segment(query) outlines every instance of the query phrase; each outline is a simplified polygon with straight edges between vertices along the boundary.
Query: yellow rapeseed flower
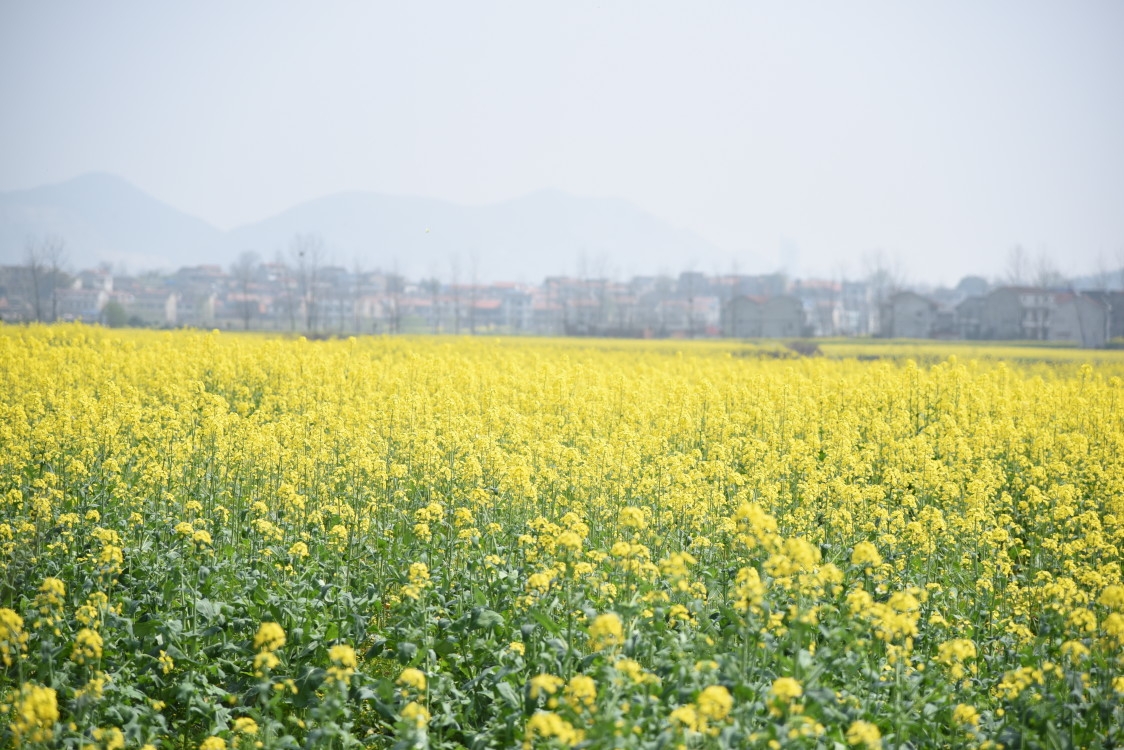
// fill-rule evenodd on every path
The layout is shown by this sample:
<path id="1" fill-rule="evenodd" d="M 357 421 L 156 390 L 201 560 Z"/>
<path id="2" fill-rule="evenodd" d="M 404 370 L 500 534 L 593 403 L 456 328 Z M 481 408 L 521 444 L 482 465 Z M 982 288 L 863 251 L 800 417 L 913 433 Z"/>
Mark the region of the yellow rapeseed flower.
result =
<path id="1" fill-rule="evenodd" d="M 879 750 L 882 746 L 881 734 L 877 726 L 873 723 L 862 720 L 856 720 L 848 727 L 846 734 L 847 744 L 856 746 L 861 745 L 868 750 Z"/>
<path id="2" fill-rule="evenodd" d="M 523 747 L 528 750 L 533 746 L 536 738 L 555 739 L 562 744 L 573 747 L 581 742 L 584 738 L 584 732 L 575 728 L 568 722 L 553 712 L 547 711 L 537 711 L 527 722 L 525 729 Z"/>
<path id="3" fill-rule="evenodd" d="M 623 626 L 619 616 L 611 612 L 597 615 L 589 626 L 590 645 L 593 650 L 600 650 L 620 645 L 623 641 Z"/>
<path id="4" fill-rule="evenodd" d="M 23 619 L 13 610 L 6 608 L 0 608 L 0 659 L 5 667 L 10 667 L 26 652 L 28 635 L 23 629 Z"/>
<path id="5" fill-rule="evenodd" d="M 331 664 L 327 670 L 328 678 L 341 683 L 347 683 L 355 671 L 357 664 L 357 656 L 355 651 L 351 646 L 344 644 L 336 644 L 329 649 L 329 657 Z"/>
<path id="6" fill-rule="evenodd" d="M 587 675 L 578 674 L 571 678 L 564 689 L 564 696 L 568 704 L 579 709 L 593 710 L 597 695 L 597 689 L 595 681 Z"/>
<path id="7" fill-rule="evenodd" d="M 247 717 L 239 717 L 234 720 L 232 728 L 235 733 L 245 735 L 255 735 L 259 728 L 257 723 L 254 719 Z"/>
<path id="8" fill-rule="evenodd" d="M 98 727 L 92 731 L 92 735 L 95 740 L 100 743 L 105 750 L 123 750 L 125 747 L 125 740 L 123 731 L 116 727 L 102 728 Z"/>
<path id="9" fill-rule="evenodd" d="M 714 685 L 703 688 L 695 702 L 697 706 L 699 714 L 711 720 L 716 721 L 725 719 L 728 715 L 733 706 L 733 699 L 726 687 L 719 685 Z"/>
<path id="10" fill-rule="evenodd" d="M 425 673 L 415 668 L 410 667 L 403 670 L 397 679 L 396 684 L 407 687 L 419 692 L 424 692 L 427 687 L 427 681 Z"/>
<path id="11" fill-rule="evenodd" d="M 427 725 L 430 719 L 430 714 L 428 710 L 417 701 L 411 702 L 404 706 L 400 715 L 416 729 L 421 730 Z"/>
<path id="12" fill-rule="evenodd" d="M 542 696 L 547 696 L 555 694 L 565 683 L 564 679 L 555 675 L 544 673 L 540 673 L 530 679 L 529 683 L 530 687 L 530 698 L 537 699 Z"/>
<path id="13" fill-rule="evenodd" d="M 25 742 L 32 743 L 47 743 L 54 737 L 54 728 L 59 719 L 59 713 L 56 692 L 53 688 L 28 683 L 21 686 L 12 706 L 10 727 L 16 748 Z"/>
<path id="14" fill-rule="evenodd" d="M 867 540 L 859 543 L 854 547 L 851 558 L 851 564 L 860 567 L 871 568 L 880 566 L 883 562 L 876 546 Z"/>
<path id="15" fill-rule="evenodd" d="M 979 723 L 980 719 L 979 715 L 975 707 L 965 704 L 958 704 L 953 711 L 952 718 L 955 723 L 962 726 L 971 727 L 977 727 Z"/>
<path id="16" fill-rule="evenodd" d="M 780 677 L 775 679 L 770 688 L 769 693 L 771 698 L 786 703 L 788 703 L 803 695 L 803 691 L 802 687 L 798 681 L 790 677 Z"/>
<path id="17" fill-rule="evenodd" d="M 75 643 L 71 653 L 71 659 L 80 664 L 84 664 L 89 661 L 93 661 L 101 658 L 103 651 L 103 639 L 97 631 L 87 628 L 80 629 L 75 638 Z"/>
<path id="18" fill-rule="evenodd" d="M 260 626 L 253 640 L 254 647 L 260 651 L 275 651 L 283 647 L 286 641 L 286 634 L 280 625 L 275 622 L 263 622 Z"/>

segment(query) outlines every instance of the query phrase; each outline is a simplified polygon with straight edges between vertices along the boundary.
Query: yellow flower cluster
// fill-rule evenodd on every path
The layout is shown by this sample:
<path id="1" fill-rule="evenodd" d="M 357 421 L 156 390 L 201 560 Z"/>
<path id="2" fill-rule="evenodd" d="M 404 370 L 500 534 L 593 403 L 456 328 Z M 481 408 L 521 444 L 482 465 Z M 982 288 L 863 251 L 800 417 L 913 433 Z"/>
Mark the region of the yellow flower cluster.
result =
<path id="1" fill-rule="evenodd" d="M 405 668 L 396 680 L 397 684 L 405 688 L 411 689 L 419 693 L 424 693 L 427 686 L 427 680 L 424 672 L 415 668 Z"/>
<path id="2" fill-rule="evenodd" d="M 403 586 L 401 590 L 401 596 L 408 599 L 417 600 L 425 589 L 431 587 L 431 581 L 428 566 L 422 562 L 415 562 L 409 565 L 408 578 L 408 583 Z"/>
<path id="3" fill-rule="evenodd" d="M 952 718 L 953 722 L 959 725 L 967 727 L 978 727 L 980 719 L 978 712 L 975 707 L 965 704 L 958 704 L 953 711 Z"/>
<path id="4" fill-rule="evenodd" d="M 59 712 L 56 691 L 52 688 L 31 684 L 24 684 L 20 688 L 10 709 L 12 717 L 10 726 L 15 746 L 19 746 L 23 743 L 47 743 L 54 737 L 54 728 L 59 719 Z"/>
<path id="5" fill-rule="evenodd" d="M 847 728 L 846 738 L 849 745 L 856 746 L 860 745 L 867 750 L 879 750 L 882 746 L 881 733 L 876 724 L 862 720 L 856 720 Z"/>
<path id="6" fill-rule="evenodd" d="M 531 698 L 535 700 L 545 696 L 552 696 L 565 685 L 566 681 L 562 678 L 555 675 L 542 673 L 532 677 L 529 682 L 529 693 Z"/>
<path id="7" fill-rule="evenodd" d="M 35 606 L 38 611 L 38 615 L 34 627 L 39 628 L 49 628 L 54 630 L 55 635 L 61 634 L 57 626 L 61 619 L 66 591 L 65 584 L 57 578 L 49 577 L 42 582 L 35 600 Z"/>
<path id="8" fill-rule="evenodd" d="M 593 650 L 600 650 L 618 646 L 624 641 L 623 626 L 620 618 L 616 613 L 610 612 L 597 615 L 590 624 L 588 629 L 590 640 L 590 645 Z"/>
<path id="9" fill-rule="evenodd" d="M 253 719 L 248 717 L 240 717 L 235 719 L 232 726 L 232 730 L 237 734 L 251 736 L 256 735 L 259 729 L 257 722 Z"/>
<path id="10" fill-rule="evenodd" d="M 79 664 L 83 664 L 102 658 L 103 640 L 97 631 L 87 628 L 83 628 L 76 634 L 74 647 L 70 657 Z"/>
<path id="11" fill-rule="evenodd" d="M 1044 685 L 1044 674 L 1042 669 L 1031 667 L 1021 667 L 1004 675 L 1003 679 L 996 688 L 996 692 L 1000 697 L 1010 701 L 1017 698 L 1030 687 Z"/>
<path id="12" fill-rule="evenodd" d="M 669 715 L 672 720 L 688 731 L 717 737 L 719 730 L 717 724 L 727 719 L 733 706 L 733 699 L 725 686 L 711 685 L 701 691 L 694 702 L 677 707 Z"/>
<path id="13" fill-rule="evenodd" d="M 124 734 L 120 728 L 114 727 L 103 728 L 98 726 L 91 733 L 95 741 L 99 742 L 99 747 L 105 750 L 123 750 L 126 747 Z"/>
<path id="14" fill-rule="evenodd" d="M 569 705 L 577 710 L 593 711 L 597 697 L 597 688 L 596 683 L 590 676 L 579 674 L 572 677 L 564 689 L 564 698 Z"/>
<path id="15" fill-rule="evenodd" d="M 584 738 L 584 732 L 579 729 L 575 729 L 573 725 L 552 711 L 538 711 L 528 719 L 525 729 L 523 747 L 527 750 L 533 747 L 537 738 L 549 739 L 553 738 L 563 745 L 572 747 L 578 745 Z"/>
<path id="16" fill-rule="evenodd" d="M 638 662 L 632 659 L 626 658 L 622 658 L 615 662 L 614 667 L 618 673 L 627 677 L 630 682 L 639 685 L 647 683 L 656 684 L 660 682 L 659 676 L 648 671 Z"/>
<path id="17" fill-rule="evenodd" d="M 974 642 L 969 639 L 960 638 L 947 641 L 939 646 L 935 661 L 945 666 L 954 680 L 959 680 L 963 678 L 966 672 L 965 663 L 974 660 L 977 654 Z M 971 664 L 967 667 L 974 675 L 978 672 L 975 664 Z"/>
<path id="18" fill-rule="evenodd" d="M 344 644 L 336 644 L 329 649 L 329 655 L 330 665 L 326 671 L 330 680 L 345 686 L 349 682 L 358 664 L 356 652 L 351 646 Z"/>
<path id="19" fill-rule="evenodd" d="M 174 660 L 165 651 L 161 650 L 157 660 L 162 673 L 166 675 L 172 672 L 175 666 Z"/>
<path id="20" fill-rule="evenodd" d="M 5 667 L 11 667 L 15 661 L 22 657 L 26 651 L 28 636 L 23 628 L 24 624 L 23 619 L 13 610 L 6 608 L 0 608 L 0 659 Z"/>
<path id="21" fill-rule="evenodd" d="M 406 720 L 415 730 L 420 731 L 424 729 L 428 723 L 431 717 L 429 711 L 421 704 L 416 701 L 411 701 L 404 706 L 401 712 L 402 718 Z"/>
<path id="22" fill-rule="evenodd" d="M 281 662 L 275 652 L 281 649 L 286 644 L 286 635 L 283 629 L 277 622 L 262 622 L 253 640 L 254 647 L 258 652 L 254 659 L 254 667 L 256 675 L 262 678 L 268 672 L 274 670 Z"/>
<path id="23" fill-rule="evenodd" d="M 876 636 L 887 643 L 904 642 L 907 649 L 912 647 L 912 637 L 918 634 L 918 625 L 920 614 L 920 602 L 912 591 L 899 591 L 892 594 L 886 602 L 876 602 L 868 591 L 858 587 L 848 594 L 847 601 L 851 613 L 867 621 L 873 626 Z"/>
<path id="24" fill-rule="evenodd" d="M 859 567 L 870 568 L 876 568 L 882 565 L 882 559 L 875 545 L 868 541 L 863 541 L 854 546 L 851 558 L 851 564 Z"/>
<path id="25" fill-rule="evenodd" d="M 769 693 L 770 699 L 773 701 L 787 704 L 803 695 L 803 690 L 801 684 L 793 678 L 789 677 L 780 677 L 775 680 L 770 688 Z"/>
<path id="26" fill-rule="evenodd" d="M 216 649 L 178 656 L 162 628 L 136 627 L 148 640 L 136 654 L 125 653 L 122 620 L 148 624 L 166 613 L 133 611 L 159 595 L 189 636 L 174 643 L 202 643 L 285 611 L 262 609 L 260 593 L 289 592 L 330 602 L 337 630 L 306 650 L 309 630 L 293 612 L 289 659 L 314 658 L 335 685 L 371 681 L 350 645 L 323 645 L 381 635 L 418 646 L 418 662 L 382 686 L 398 700 L 396 731 L 425 732 L 442 691 L 481 671 L 506 686 L 493 705 L 453 700 L 457 711 L 525 710 L 513 691 L 523 684 L 538 713 L 514 721 L 490 715 L 484 725 L 508 727 L 495 743 L 629 745 L 631 736 L 680 732 L 676 741 L 705 745 L 719 731 L 751 744 L 844 743 L 873 749 L 889 726 L 887 697 L 932 701 L 925 720 L 945 727 L 909 737 L 917 747 L 1035 734 L 1012 704 L 1042 701 L 1076 731 L 1103 732 L 1124 690 L 1124 357 L 1058 352 L 1023 350 L 923 350 L 911 361 L 890 345 L 871 345 L 870 361 L 856 361 L 848 344 L 825 344 L 826 357 L 785 359 L 748 342 L 606 342 L 380 338 L 320 342 L 222 334 L 115 332 L 79 326 L 0 328 L 0 580 L 21 582 L 0 607 L 0 663 L 21 681 L 8 692 L 10 736 L 87 743 L 96 727 L 58 724 L 56 716 L 111 716 L 86 710 L 97 697 L 117 699 L 108 675 L 135 674 L 149 686 L 209 679 L 195 671 Z M 245 655 L 279 702 L 295 689 L 278 671 L 288 636 L 278 623 L 262 622 Z M 217 748 L 254 734 L 245 716 L 230 734 L 192 736 L 181 745 Z M 481 729 L 441 708 L 439 725 Z M 740 697 L 762 692 L 768 713 Z"/>

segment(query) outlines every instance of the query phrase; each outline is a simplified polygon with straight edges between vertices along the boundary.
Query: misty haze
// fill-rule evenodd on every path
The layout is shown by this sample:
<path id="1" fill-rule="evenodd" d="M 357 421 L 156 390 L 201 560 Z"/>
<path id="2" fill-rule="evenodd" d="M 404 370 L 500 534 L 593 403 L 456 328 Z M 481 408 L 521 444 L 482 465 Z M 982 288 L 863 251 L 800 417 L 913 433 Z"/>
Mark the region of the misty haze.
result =
<path id="1" fill-rule="evenodd" d="M 763 336 L 770 327 L 733 321 L 763 316 L 765 303 L 788 310 L 779 335 L 1074 339 L 1074 325 L 1041 323 L 1039 315 L 1086 321 L 1054 308 L 1078 305 L 1098 333 L 1077 338 L 1094 346 L 1120 335 L 1124 307 L 1113 294 L 1124 285 L 1124 103 L 1116 94 L 1124 13 L 1113 3 L 1096 3 L 1079 12 L 1042 2 L 1007 6 L 861 4 L 844 8 L 582 4 L 543 8 L 501 4 L 420 8 L 269 5 L 160 9 L 124 4 L 5 8 L 0 83 L 9 116 L 0 121 L 6 156 L 0 174 L 0 317 L 10 321 L 111 318 L 146 325 L 263 328 L 308 332 L 481 331 L 657 336 Z M 1018 297 L 1026 325 L 1016 326 L 978 318 L 983 296 L 1002 288 L 1037 290 Z"/>

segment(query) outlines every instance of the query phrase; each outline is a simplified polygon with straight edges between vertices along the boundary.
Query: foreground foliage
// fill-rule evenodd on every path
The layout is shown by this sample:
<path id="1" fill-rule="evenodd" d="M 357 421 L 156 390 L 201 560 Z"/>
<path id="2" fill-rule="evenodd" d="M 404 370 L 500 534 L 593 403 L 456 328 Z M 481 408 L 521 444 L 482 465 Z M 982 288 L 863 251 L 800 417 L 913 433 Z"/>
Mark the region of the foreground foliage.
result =
<path id="1" fill-rule="evenodd" d="M 1063 747 L 1120 745 L 1124 720 L 1124 419 L 1120 363 L 1036 365 L 946 360 L 929 368 L 890 358 L 874 361 L 758 358 L 744 347 L 434 339 L 309 342 L 210 334 L 124 334 L 66 326 L 0 329 L 0 745 L 85 748 L 370 747 Z"/>

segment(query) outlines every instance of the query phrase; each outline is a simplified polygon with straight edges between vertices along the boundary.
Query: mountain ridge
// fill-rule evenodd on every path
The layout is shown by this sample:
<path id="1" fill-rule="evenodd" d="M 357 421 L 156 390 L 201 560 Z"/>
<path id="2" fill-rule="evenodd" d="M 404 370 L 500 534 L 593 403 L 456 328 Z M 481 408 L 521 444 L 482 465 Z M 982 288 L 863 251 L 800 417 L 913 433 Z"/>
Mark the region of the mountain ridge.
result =
<path id="1" fill-rule="evenodd" d="M 722 267 L 729 259 L 720 249 L 691 230 L 675 227 L 624 199 L 576 196 L 555 188 L 545 188 L 493 204 L 465 205 L 432 197 L 396 195 L 364 190 L 339 191 L 295 204 L 271 216 L 224 231 L 151 195 L 121 177 L 98 171 L 53 184 L 0 193 L 0 264 L 23 263 L 28 238 L 54 233 L 65 238 L 72 266 L 87 267 L 99 263 L 124 264 L 130 271 L 175 268 L 206 263 L 230 264 L 242 251 L 255 251 L 264 261 L 286 256 L 296 233 L 316 233 L 323 239 L 326 259 L 339 265 L 395 270 L 410 277 L 435 276 L 485 280 L 537 281 L 548 275 L 571 273 L 610 275 L 674 272 L 691 267 Z"/>

